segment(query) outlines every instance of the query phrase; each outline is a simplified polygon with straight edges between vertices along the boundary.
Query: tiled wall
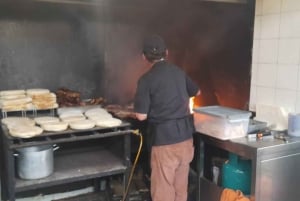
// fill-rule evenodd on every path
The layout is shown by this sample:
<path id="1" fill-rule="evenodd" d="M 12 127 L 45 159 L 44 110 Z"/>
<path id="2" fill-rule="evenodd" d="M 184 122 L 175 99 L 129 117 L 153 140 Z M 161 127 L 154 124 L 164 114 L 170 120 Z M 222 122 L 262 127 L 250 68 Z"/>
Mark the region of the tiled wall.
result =
<path id="1" fill-rule="evenodd" d="M 250 98 L 250 110 L 255 111 L 256 104 L 263 104 L 281 106 L 292 112 L 300 112 L 300 0 L 256 0 L 254 35 L 252 69 L 251 91 Z"/>

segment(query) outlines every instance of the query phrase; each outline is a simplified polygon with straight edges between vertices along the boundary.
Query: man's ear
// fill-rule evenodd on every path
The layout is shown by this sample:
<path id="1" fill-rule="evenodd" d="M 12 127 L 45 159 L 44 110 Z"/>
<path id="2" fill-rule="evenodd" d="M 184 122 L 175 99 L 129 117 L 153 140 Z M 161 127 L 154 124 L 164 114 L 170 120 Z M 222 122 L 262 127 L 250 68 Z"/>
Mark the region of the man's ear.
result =
<path id="1" fill-rule="evenodd" d="M 142 55 L 143 59 L 147 61 L 147 60 L 144 53 Z"/>
<path id="2" fill-rule="evenodd" d="M 168 49 L 166 49 L 166 58 L 168 55 Z"/>

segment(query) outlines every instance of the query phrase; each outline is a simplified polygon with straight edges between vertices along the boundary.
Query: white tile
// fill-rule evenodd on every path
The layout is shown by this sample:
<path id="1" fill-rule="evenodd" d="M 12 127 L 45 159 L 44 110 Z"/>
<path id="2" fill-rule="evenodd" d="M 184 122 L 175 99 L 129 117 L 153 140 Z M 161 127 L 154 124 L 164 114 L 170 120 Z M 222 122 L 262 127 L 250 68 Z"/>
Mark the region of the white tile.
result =
<path id="1" fill-rule="evenodd" d="M 262 12 L 263 0 L 256 0 L 255 3 L 255 14 L 256 16 L 261 15 L 262 15 Z"/>
<path id="2" fill-rule="evenodd" d="M 277 70 L 277 80 L 276 87 L 282 89 L 297 90 L 298 84 L 298 76 L 299 66 L 297 65 L 278 65 Z"/>
<path id="3" fill-rule="evenodd" d="M 282 0 L 282 6 L 281 10 L 284 12 L 291 11 L 296 11 L 298 10 L 299 12 L 300 8 L 300 1 L 298 0 Z"/>
<path id="4" fill-rule="evenodd" d="M 280 41 L 279 39 L 278 52 L 278 63 L 281 64 L 299 64 L 300 58 L 300 39 L 281 39 Z"/>
<path id="5" fill-rule="evenodd" d="M 262 14 L 264 15 L 265 14 L 275 13 L 279 13 L 281 9 L 281 0 L 263 0 Z"/>
<path id="6" fill-rule="evenodd" d="M 260 63 L 270 63 L 272 64 L 277 63 L 278 49 L 278 40 L 272 39 L 270 40 L 260 40 L 259 48 L 259 52 L 258 61 Z"/>
<path id="7" fill-rule="evenodd" d="M 277 15 L 270 15 L 262 16 L 261 19 L 261 31 L 260 38 L 263 39 L 269 39 L 278 38 L 279 36 L 279 31 L 280 19 L 280 15 L 276 14 Z"/>
<path id="8" fill-rule="evenodd" d="M 298 37 L 300 37 L 300 11 L 296 11 L 293 16 L 293 19 L 292 19 L 294 27 L 292 28 L 294 28 L 294 32 L 293 36 L 296 37 L 300 38 Z"/>
<path id="9" fill-rule="evenodd" d="M 255 39 L 259 39 L 261 35 L 261 16 L 257 16 L 255 17 L 254 28 L 254 33 L 253 38 Z"/>
<path id="10" fill-rule="evenodd" d="M 257 89 L 256 85 L 251 84 L 250 93 L 249 108 L 250 111 L 254 111 L 256 110 L 255 105 L 256 107 L 256 93 Z"/>
<path id="11" fill-rule="evenodd" d="M 252 56 L 252 63 L 258 63 L 259 59 L 259 48 L 260 40 L 255 40 L 253 41 Z"/>
<path id="12" fill-rule="evenodd" d="M 276 89 L 275 98 L 275 105 L 278 106 L 284 107 L 288 112 L 294 112 L 296 107 L 297 94 L 296 90 L 292 90 Z"/>
<path id="13" fill-rule="evenodd" d="M 277 68 L 276 64 L 260 64 L 258 65 L 257 74 L 257 82 L 256 82 L 258 86 L 269 87 L 276 87 L 276 80 L 277 72 L 276 68 Z"/>
<path id="14" fill-rule="evenodd" d="M 295 112 L 300 113 L 300 93 L 298 90 L 297 94 L 296 105 Z"/>
<path id="15" fill-rule="evenodd" d="M 295 11 L 297 12 L 288 12 L 282 13 L 281 17 L 280 28 L 280 37 L 283 38 L 291 38 L 300 37 L 300 11 Z"/>
<path id="16" fill-rule="evenodd" d="M 293 28 L 292 27 L 292 21 L 290 19 L 292 18 L 292 14 L 290 13 L 283 13 L 281 14 L 280 25 L 280 38 L 287 38 L 291 37 L 292 33 L 291 33 Z"/>
<path id="17" fill-rule="evenodd" d="M 299 66 L 298 79 L 298 84 L 297 89 L 299 93 L 300 91 L 300 66 Z"/>
<path id="18" fill-rule="evenodd" d="M 258 68 L 258 64 L 254 63 L 253 62 L 251 69 L 251 84 L 257 84 L 257 80 Z"/>
<path id="19" fill-rule="evenodd" d="M 274 88 L 270 88 L 257 86 L 256 100 L 256 104 L 263 104 L 270 105 L 274 105 L 275 101 L 275 90 Z"/>

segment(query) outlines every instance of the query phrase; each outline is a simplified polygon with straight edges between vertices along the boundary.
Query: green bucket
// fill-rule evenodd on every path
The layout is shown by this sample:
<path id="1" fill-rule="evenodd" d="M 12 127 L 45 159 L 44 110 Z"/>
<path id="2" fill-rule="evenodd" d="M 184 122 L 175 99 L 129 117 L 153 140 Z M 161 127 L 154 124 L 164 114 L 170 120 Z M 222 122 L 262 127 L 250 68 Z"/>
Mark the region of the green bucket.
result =
<path id="1" fill-rule="evenodd" d="M 223 165 L 222 170 L 222 187 L 242 191 L 245 195 L 249 195 L 251 191 L 251 160 L 249 160 L 241 159 L 238 155 L 231 153 L 229 153 L 229 160 Z"/>

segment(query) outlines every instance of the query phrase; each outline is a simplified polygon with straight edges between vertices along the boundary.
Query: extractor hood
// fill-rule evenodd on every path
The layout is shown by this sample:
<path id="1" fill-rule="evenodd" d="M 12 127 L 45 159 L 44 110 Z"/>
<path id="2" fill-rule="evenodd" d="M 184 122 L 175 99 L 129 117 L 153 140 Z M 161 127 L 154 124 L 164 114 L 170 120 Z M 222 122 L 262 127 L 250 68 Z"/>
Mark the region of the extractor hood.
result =
<path id="1" fill-rule="evenodd" d="M 100 4 L 104 2 L 104 0 L 35 0 L 33 1 L 46 2 L 55 3 L 72 4 L 78 4 L 95 5 Z M 194 0 L 192 1 L 203 2 L 213 2 L 228 3 L 232 3 L 243 4 L 247 3 L 247 0 Z"/>
<path id="2" fill-rule="evenodd" d="M 32 1 L 43 2 L 54 3 L 71 4 L 88 5 L 97 5 L 101 4 L 106 0 L 34 0 Z M 193 0 L 191 1 L 200 2 L 207 2 L 226 3 L 243 4 L 247 3 L 247 0 Z"/>
<path id="3" fill-rule="evenodd" d="M 84 5 L 88 5 L 93 6 L 102 4 L 104 0 L 34 0 L 32 1 L 41 2 L 56 3 L 67 4 L 71 4 Z"/>
<path id="4" fill-rule="evenodd" d="M 234 3 L 243 4 L 247 3 L 247 0 L 199 0 L 197 1 L 209 2 L 213 2 L 228 3 Z"/>

